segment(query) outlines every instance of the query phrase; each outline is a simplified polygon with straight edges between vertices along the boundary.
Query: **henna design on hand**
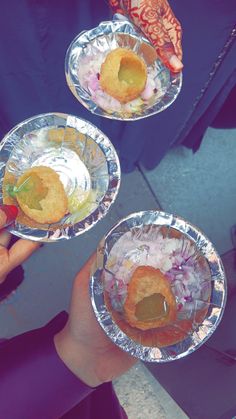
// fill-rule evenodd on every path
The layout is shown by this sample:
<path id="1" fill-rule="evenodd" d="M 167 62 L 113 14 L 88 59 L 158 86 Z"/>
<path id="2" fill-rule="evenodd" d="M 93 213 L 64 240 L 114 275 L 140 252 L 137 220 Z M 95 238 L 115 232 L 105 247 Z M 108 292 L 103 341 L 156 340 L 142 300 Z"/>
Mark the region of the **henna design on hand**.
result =
<path id="1" fill-rule="evenodd" d="M 115 13 L 121 13 L 129 15 L 134 24 L 140 28 L 156 49 L 158 55 L 166 66 L 170 68 L 173 71 L 180 71 L 183 66 L 181 62 L 182 58 L 182 52 L 181 43 L 182 33 L 181 26 L 174 14 L 167 0 L 110 0 L 110 5 Z"/>

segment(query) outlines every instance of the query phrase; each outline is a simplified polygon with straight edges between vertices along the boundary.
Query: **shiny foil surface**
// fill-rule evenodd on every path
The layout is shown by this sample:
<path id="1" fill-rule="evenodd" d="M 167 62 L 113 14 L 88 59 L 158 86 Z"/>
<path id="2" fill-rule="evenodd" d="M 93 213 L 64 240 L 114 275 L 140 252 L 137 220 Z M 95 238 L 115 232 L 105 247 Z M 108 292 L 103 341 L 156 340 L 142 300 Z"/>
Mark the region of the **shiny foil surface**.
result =
<path id="1" fill-rule="evenodd" d="M 162 363 L 172 361 L 184 357 L 193 352 L 203 344 L 210 337 L 217 327 L 222 317 L 226 301 L 227 291 L 225 274 L 221 259 L 210 241 L 198 228 L 181 218 L 161 211 L 152 210 L 134 213 L 121 220 L 112 228 L 100 243 L 97 252 L 97 261 L 91 274 L 90 291 L 92 306 L 97 319 L 107 336 L 123 350 L 145 362 L 153 362 Z M 124 256 L 139 263 L 143 256 L 143 251 L 148 252 L 145 236 L 150 244 L 155 238 L 155 231 L 164 227 L 167 234 L 177 233 L 183 243 L 190 241 L 196 250 L 196 260 L 202 261 L 199 266 L 205 266 L 208 272 L 205 279 L 208 289 L 208 296 L 201 301 L 196 301 L 194 307 L 196 311 L 203 303 L 206 310 L 202 323 L 194 322 L 192 331 L 187 333 L 183 340 L 170 346 L 158 347 L 145 346 L 132 339 L 118 327 L 104 301 L 104 275 L 107 271 L 111 257 L 117 256 L 118 262 L 120 255 Z M 129 244 L 133 241 L 125 240 L 128 232 L 134 240 L 143 240 L 143 245 L 134 248 Z M 173 328 L 179 328 L 178 324 L 172 323 Z"/>
<path id="2" fill-rule="evenodd" d="M 105 216 L 116 197 L 120 186 L 120 166 L 117 154 L 108 137 L 95 126 L 85 120 L 75 116 L 59 113 L 49 113 L 35 116 L 17 125 L 2 139 L 0 146 L 0 204 L 3 203 L 3 191 L 4 175 L 17 180 L 26 170 L 34 166 L 47 166 L 55 170 L 59 175 L 65 190 L 71 210 L 59 221 L 53 224 L 40 224 L 30 219 L 20 218 L 26 221 L 17 221 L 7 229 L 13 234 L 20 237 L 36 241 L 53 242 L 74 237 L 84 233 L 94 226 L 99 220 Z"/>
<path id="3" fill-rule="evenodd" d="M 128 120 L 132 121 L 148 117 L 163 111 L 175 101 L 181 89 L 182 83 L 182 73 L 175 74 L 170 72 L 155 56 L 155 60 L 150 62 L 146 50 L 151 44 L 135 26 L 127 20 L 103 21 L 95 28 L 81 32 L 72 42 L 67 51 L 65 59 L 65 72 L 67 83 L 71 91 L 74 95 L 88 110 L 97 115 L 116 120 Z M 89 88 L 81 82 L 80 71 L 84 68 L 87 57 L 99 57 L 102 53 L 105 59 L 106 54 L 117 47 L 121 47 L 131 49 L 144 59 L 149 70 L 154 72 L 158 87 L 156 93 L 149 99 L 137 107 L 133 106 L 127 112 L 127 107 L 122 107 L 121 110 L 114 110 L 104 109 L 95 102 Z M 91 66 L 87 63 L 88 67 L 88 71 Z"/>

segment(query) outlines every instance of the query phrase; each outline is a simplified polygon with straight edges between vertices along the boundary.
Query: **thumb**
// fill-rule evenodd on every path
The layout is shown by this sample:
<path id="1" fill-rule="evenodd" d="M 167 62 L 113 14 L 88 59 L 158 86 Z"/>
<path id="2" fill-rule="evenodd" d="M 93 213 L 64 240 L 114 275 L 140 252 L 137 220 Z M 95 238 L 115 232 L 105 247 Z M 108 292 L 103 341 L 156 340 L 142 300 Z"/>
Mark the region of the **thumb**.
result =
<path id="1" fill-rule="evenodd" d="M 9 270 L 11 270 L 21 264 L 29 258 L 33 252 L 37 250 L 41 245 L 41 243 L 30 241 L 31 240 L 20 239 L 10 248 L 9 253 Z"/>
<path id="2" fill-rule="evenodd" d="M 156 22 L 147 25 L 139 22 L 139 26 L 141 30 L 142 30 L 154 47 L 163 64 L 173 72 L 178 72 L 182 70 L 183 66 L 182 62 L 180 60 L 176 55 L 175 48 L 167 31 L 165 27 L 161 21 L 154 21 Z"/>
<path id="3" fill-rule="evenodd" d="M 75 278 L 74 285 L 75 293 L 82 288 L 87 288 L 90 278 L 92 270 L 93 267 L 96 261 L 97 254 L 96 250 L 95 252 L 93 252 L 89 258 L 77 274 Z"/>
<path id="4" fill-rule="evenodd" d="M 163 7 L 158 6 L 157 0 L 152 2 L 144 2 L 138 7 L 130 7 L 128 11 L 131 18 L 153 45 L 158 55 L 164 64 L 173 72 L 179 72 L 184 67 L 177 55 L 182 56 L 175 50 L 175 46 L 172 41 L 178 40 L 180 45 L 179 33 L 181 33 L 181 28 L 179 23 L 173 14 L 167 2 L 165 2 Z"/>

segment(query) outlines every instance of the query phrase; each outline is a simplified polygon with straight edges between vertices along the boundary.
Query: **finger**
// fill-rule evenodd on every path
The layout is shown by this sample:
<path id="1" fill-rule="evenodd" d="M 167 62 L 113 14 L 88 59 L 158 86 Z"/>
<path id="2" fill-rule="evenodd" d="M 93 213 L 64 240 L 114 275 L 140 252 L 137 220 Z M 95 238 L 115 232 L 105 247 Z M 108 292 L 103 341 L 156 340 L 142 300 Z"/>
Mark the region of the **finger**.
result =
<path id="1" fill-rule="evenodd" d="M 21 264 L 29 258 L 30 255 L 40 247 L 40 243 L 22 239 L 20 239 L 10 248 L 9 253 L 9 271 L 10 271 L 16 267 Z"/>
<path id="2" fill-rule="evenodd" d="M 96 256 L 97 254 L 95 251 L 89 258 L 80 270 L 77 275 L 75 281 L 75 285 L 81 285 L 81 283 L 88 283 L 89 280 L 91 275 L 92 269 L 93 266 L 96 260 Z"/>
<path id="3" fill-rule="evenodd" d="M 1 205 L 0 208 L 0 229 L 6 227 L 13 222 L 16 218 L 18 214 L 18 210 L 16 206 L 12 205 Z"/>
<path id="4" fill-rule="evenodd" d="M 5 230 L 3 230 L 0 234 L 0 245 L 6 248 L 7 248 L 10 242 L 11 236 L 9 232 Z"/>
<path id="5" fill-rule="evenodd" d="M 112 10 L 113 14 L 117 13 L 124 14 L 124 9 L 123 9 L 120 1 L 118 0 L 109 0 L 109 4 Z"/>
<path id="6" fill-rule="evenodd" d="M 163 24 L 159 21 L 158 23 L 149 24 L 148 26 L 141 24 L 140 27 L 150 41 L 154 46 L 156 50 L 158 55 L 165 66 L 169 68 L 171 71 L 178 72 L 182 70 L 183 66 L 182 62 L 180 61 L 175 52 L 175 49 L 168 32 Z"/>
<path id="7" fill-rule="evenodd" d="M 183 66 L 182 62 L 179 59 L 176 54 L 175 49 L 168 32 L 165 28 L 165 26 L 159 22 L 157 26 L 153 26 L 151 29 L 151 34 L 150 39 L 154 46 L 156 50 L 158 55 L 165 66 L 174 72 L 178 72 L 182 70 Z"/>
<path id="8" fill-rule="evenodd" d="M 166 66 L 172 71 L 177 72 L 181 71 L 183 67 L 182 63 L 176 55 L 175 48 L 169 35 L 168 31 L 163 24 L 162 20 L 163 16 L 168 16 L 165 9 L 161 7 L 157 7 L 157 2 L 151 0 L 142 3 L 138 7 L 134 7 L 129 10 L 130 16 L 134 22 L 139 27 L 156 49 L 158 55 Z"/>
<path id="9" fill-rule="evenodd" d="M 7 273 L 8 275 L 9 258 L 8 251 L 4 246 L 0 246 L 0 283 L 1 283 L 5 280 Z"/>
<path id="10" fill-rule="evenodd" d="M 163 7 L 163 11 L 162 22 L 165 28 L 168 33 L 175 50 L 175 53 L 179 60 L 182 61 L 183 54 L 181 40 L 182 42 L 182 30 L 181 25 L 177 18 L 175 16 L 167 1 L 165 1 Z"/>
<path id="11" fill-rule="evenodd" d="M 81 305 L 86 304 L 86 310 L 87 316 L 93 316 L 94 314 L 89 304 L 89 283 L 92 271 L 93 266 L 96 261 L 96 252 L 94 252 L 80 270 L 76 276 L 75 280 L 73 284 L 73 288 L 71 298 L 70 313 L 72 313 L 72 317 L 77 318 L 77 313 L 81 310 Z M 80 304 L 77 303 L 80 301 Z"/>

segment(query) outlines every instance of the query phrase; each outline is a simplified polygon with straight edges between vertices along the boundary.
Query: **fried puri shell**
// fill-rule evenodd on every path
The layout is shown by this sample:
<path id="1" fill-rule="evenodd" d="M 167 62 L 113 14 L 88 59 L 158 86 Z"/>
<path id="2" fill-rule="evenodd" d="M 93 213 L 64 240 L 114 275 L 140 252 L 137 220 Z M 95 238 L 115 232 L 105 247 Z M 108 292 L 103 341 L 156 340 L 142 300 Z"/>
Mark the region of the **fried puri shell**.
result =
<path id="1" fill-rule="evenodd" d="M 58 174 L 52 169 L 48 167 L 44 166 L 38 166 L 27 170 L 18 180 L 16 186 L 19 187 L 29 178 L 35 178 L 35 174 L 39 178 L 42 188 L 44 192 L 42 200 L 39 198 L 39 202 L 41 209 L 30 208 L 25 202 L 21 194 L 17 194 L 16 197 L 18 203 L 22 211 L 29 217 L 39 223 L 53 223 L 58 221 L 67 213 L 68 203 L 67 198 L 62 182 L 61 182 Z M 46 190 L 46 196 L 44 195 Z"/>
<path id="2" fill-rule="evenodd" d="M 129 283 L 127 295 L 124 305 L 124 312 L 126 321 L 132 326 L 139 329 L 144 330 L 165 326 L 169 324 L 175 320 L 177 311 L 175 298 L 172 292 L 168 281 L 161 271 L 152 267 L 146 266 L 139 266 L 134 272 Z M 140 305 L 140 303 L 146 299 L 146 310 L 149 311 L 149 302 L 148 297 L 153 297 L 158 296 L 160 304 L 167 307 L 167 310 L 160 311 L 159 315 L 148 318 L 143 315 L 143 308 L 145 311 L 145 304 L 141 311 L 142 316 L 138 319 L 137 309 Z"/>
<path id="3" fill-rule="evenodd" d="M 109 52 L 101 67 L 100 76 L 100 83 L 103 90 L 110 95 L 122 103 L 126 103 L 138 97 L 145 88 L 147 77 L 147 68 L 145 62 L 135 53 L 125 48 L 118 48 Z"/>
<path id="4" fill-rule="evenodd" d="M 104 297 L 105 303 L 108 310 L 111 314 L 114 321 L 122 331 L 134 341 L 144 346 L 151 347 L 156 347 L 160 348 L 169 346 L 177 343 L 184 340 L 192 331 L 194 322 L 200 324 L 204 319 L 207 313 L 207 309 L 198 311 L 195 320 L 194 318 L 188 319 L 177 320 L 172 324 L 167 325 L 163 327 L 154 328 L 146 330 L 141 330 L 137 328 L 132 326 L 124 319 L 122 314 L 114 310 L 111 303 L 109 295 L 106 291 Z"/>

